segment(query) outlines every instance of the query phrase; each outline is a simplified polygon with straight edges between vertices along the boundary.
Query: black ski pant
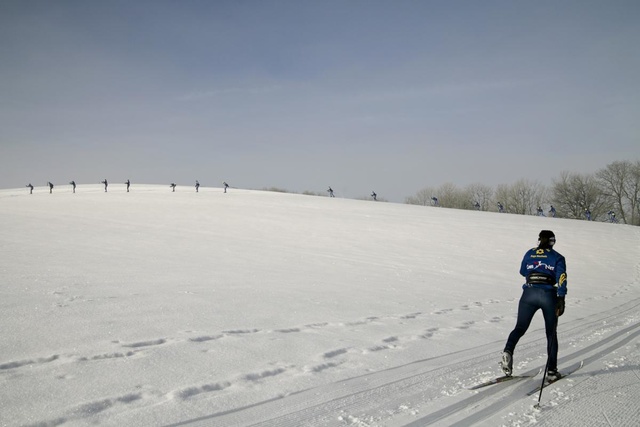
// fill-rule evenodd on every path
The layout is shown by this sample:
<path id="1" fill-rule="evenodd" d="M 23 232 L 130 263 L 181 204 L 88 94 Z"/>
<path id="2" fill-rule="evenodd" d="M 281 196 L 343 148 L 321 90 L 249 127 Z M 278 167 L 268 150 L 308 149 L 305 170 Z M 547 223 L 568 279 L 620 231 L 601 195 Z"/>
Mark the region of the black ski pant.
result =
<path id="1" fill-rule="evenodd" d="M 504 350 L 513 354 L 516 346 L 521 337 L 526 333 L 534 316 L 538 309 L 542 310 L 545 323 L 545 329 L 547 341 L 547 350 L 549 366 L 549 370 L 557 370 L 557 364 L 558 343 L 556 331 L 557 324 L 556 307 L 556 303 L 557 297 L 555 288 L 546 289 L 533 287 L 526 287 L 519 302 L 516 326 L 509 336 Z"/>

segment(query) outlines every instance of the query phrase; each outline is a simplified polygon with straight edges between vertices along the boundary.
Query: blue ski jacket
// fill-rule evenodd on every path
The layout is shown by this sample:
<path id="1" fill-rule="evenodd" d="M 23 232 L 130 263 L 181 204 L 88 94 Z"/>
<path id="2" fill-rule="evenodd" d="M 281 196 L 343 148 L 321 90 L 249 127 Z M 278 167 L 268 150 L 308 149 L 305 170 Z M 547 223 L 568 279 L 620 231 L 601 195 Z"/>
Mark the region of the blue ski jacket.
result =
<path id="1" fill-rule="evenodd" d="M 536 248 L 531 249 L 525 254 L 521 264 L 520 274 L 527 279 L 522 289 L 529 287 L 552 288 L 557 287 L 557 296 L 564 297 L 567 293 L 567 285 L 566 262 L 564 256 L 552 249 L 548 248 Z"/>

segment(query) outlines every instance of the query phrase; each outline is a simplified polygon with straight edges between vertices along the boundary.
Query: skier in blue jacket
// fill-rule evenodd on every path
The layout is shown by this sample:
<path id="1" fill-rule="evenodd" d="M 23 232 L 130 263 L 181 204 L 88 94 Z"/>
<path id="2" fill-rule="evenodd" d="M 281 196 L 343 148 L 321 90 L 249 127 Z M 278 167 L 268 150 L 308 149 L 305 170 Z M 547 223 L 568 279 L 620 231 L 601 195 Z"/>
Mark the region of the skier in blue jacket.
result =
<path id="1" fill-rule="evenodd" d="M 556 332 L 558 317 L 564 313 L 567 288 L 566 262 L 564 257 L 552 248 L 556 241 L 554 232 L 548 230 L 542 230 L 539 234 L 538 246 L 527 251 L 521 263 L 520 274 L 526 278 L 526 282 L 523 286 L 523 292 L 519 302 L 516 326 L 509 336 L 502 355 L 501 365 L 505 375 L 511 375 L 513 368 L 513 353 L 518 342 L 527 330 L 537 310 L 541 309 L 544 317 L 547 342 L 548 366 L 548 378 L 552 380 L 562 377 L 557 369 L 558 340 Z"/>

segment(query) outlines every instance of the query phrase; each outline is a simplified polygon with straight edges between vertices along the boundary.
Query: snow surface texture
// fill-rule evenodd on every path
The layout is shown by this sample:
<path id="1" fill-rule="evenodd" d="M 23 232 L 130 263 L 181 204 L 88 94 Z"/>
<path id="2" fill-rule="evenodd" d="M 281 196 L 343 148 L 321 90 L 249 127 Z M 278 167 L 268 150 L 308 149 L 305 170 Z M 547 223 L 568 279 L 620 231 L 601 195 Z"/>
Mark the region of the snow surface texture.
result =
<path id="1" fill-rule="evenodd" d="M 51 195 L 46 188 L 0 190 L 0 426 L 360 426 L 529 426 L 638 426 L 640 394 L 640 228 L 621 225 L 255 191 L 178 187 L 174 194 L 168 186 L 132 186 L 131 193 L 113 183 L 106 194 L 102 186 L 56 187 Z M 559 324 L 560 368 L 584 359 L 583 369 L 543 390 L 540 410 L 533 409 L 538 397 L 526 395 L 539 384 L 542 375 L 471 391 L 467 387 L 501 374 L 498 363 L 505 340 L 514 325 L 522 279 L 517 272 L 523 253 L 535 244 L 540 229 L 551 229 L 557 234 L 557 249 L 567 257 L 569 286 L 566 311 Z M 515 374 L 536 373 L 546 362 L 542 316 L 539 312 L 514 354 Z"/>

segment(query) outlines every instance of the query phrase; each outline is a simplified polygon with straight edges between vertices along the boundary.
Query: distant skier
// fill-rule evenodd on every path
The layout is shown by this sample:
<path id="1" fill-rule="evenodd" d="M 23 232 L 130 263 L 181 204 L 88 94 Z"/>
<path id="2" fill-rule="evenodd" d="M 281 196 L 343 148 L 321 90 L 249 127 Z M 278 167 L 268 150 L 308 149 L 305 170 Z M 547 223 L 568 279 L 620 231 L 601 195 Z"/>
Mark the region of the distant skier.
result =
<path id="1" fill-rule="evenodd" d="M 608 218 L 609 222 L 613 223 L 617 223 L 618 221 L 616 217 L 615 211 L 611 210 L 608 213 Z"/>
<path id="2" fill-rule="evenodd" d="M 371 196 L 375 202 L 376 200 L 377 202 L 377 194 L 374 192 L 372 192 Z"/>
<path id="3" fill-rule="evenodd" d="M 329 193 L 329 197 L 335 197 L 334 194 L 334 192 L 332 188 L 330 186 L 327 191 Z"/>
<path id="4" fill-rule="evenodd" d="M 474 205 L 474 206 L 476 210 L 480 210 L 481 206 L 480 206 L 479 202 L 476 201 Z"/>
<path id="5" fill-rule="evenodd" d="M 585 209 L 585 216 L 587 221 L 591 221 L 591 211 L 589 209 Z"/>
<path id="6" fill-rule="evenodd" d="M 498 202 L 497 205 L 498 205 L 499 213 L 504 213 L 504 207 L 502 203 L 500 202 Z"/>
<path id="7" fill-rule="evenodd" d="M 227 188 L 229 188 L 229 185 L 225 182 L 223 182 L 224 192 L 225 193 L 227 193 Z"/>
<path id="8" fill-rule="evenodd" d="M 551 217 L 555 218 L 556 216 L 556 210 L 554 206 L 552 204 L 550 207 L 549 213 Z"/>
<path id="9" fill-rule="evenodd" d="M 195 186 L 196 192 L 200 192 L 199 191 L 200 184 L 198 180 L 196 180 Z"/>
<path id="10" fill-rule="evenodd" d="M 544 317 L 547 342 L 548 366 L 548 371 L 547 375 L 550 380 L 562 377 L 557 369 L 557 363 L 558 343 L 556 331 L 559 316 L 563 315 L 565 308 L 565 296 L 567 292 L 567 285 L 566 262 L 564 256 L 552 249 L 556 241 L 553 231 L 543 230 L 539 233 L 538 246 L 527 251 L 521 263 L 520 274 L 526 278 L 526 282 L 523 286 L 523 292 L 519 302 L 516 326 L 509 336 L 502 355 L 501 365 L 505 375 L 512 376 L 513 364 L 513 354 L 519 340 L 526 332 L 537 310 L 541 309 Z"/>
<path id="11" fill-rule="evenodd" d="M 127 192 L 129 192 L 130 186 L 130 180 L 128 179 L 125 183 L 127 187 L 126 188 Z"/>
<path id="12" fill-rule="evenodd" d="M 50 194 L 52 194 L 52 189 L 53 191 L 54 185 L 50 182 L 48 182 L 48 185 L 50 190 Z"/>
<path id="13" fill-rule="evenodd" d="M 30 194 L 34 193 L 33 192 L 33 188 L 34 188 L 32 184 L 30 183 L 27 185 L 25 186 L 28 187 L 30 190 Z"/>
<path id="14" fill-rule="evenodd" d="M 172 192 L 175 192 L 176 185 L 177 184 L 174 183 L 170 184 L 171 189 L 172 187 Z"/>
<path id="15" fill-rule="evenodd" d="M 73 181 L 73 180 L 69 183 L 72 187 L 72 191 L 75 195 L 76 185 L 75 181 Z"/>
<path id="16" fill-rule="evenodd" d="M 433 206 L 439 206 L 438 198 L 434 196 L 434 197 L 431 198 L 432 202 L 433 202 Z"/>
<path id="17" fill-rule="evenodd" d="M 543 212 L 543 210 L 541 206 L 538 206 L 537 211 L 537 215 L 540 216 L 545 216 Z"/>

